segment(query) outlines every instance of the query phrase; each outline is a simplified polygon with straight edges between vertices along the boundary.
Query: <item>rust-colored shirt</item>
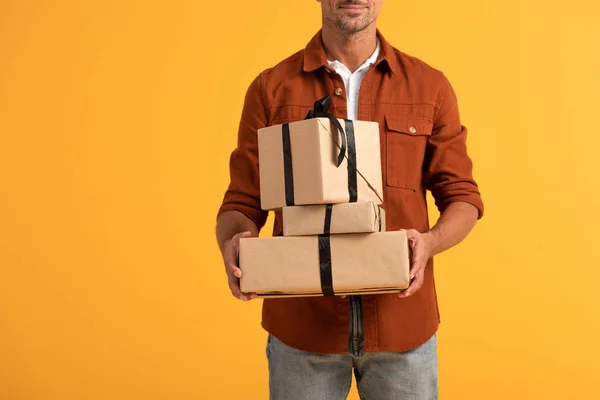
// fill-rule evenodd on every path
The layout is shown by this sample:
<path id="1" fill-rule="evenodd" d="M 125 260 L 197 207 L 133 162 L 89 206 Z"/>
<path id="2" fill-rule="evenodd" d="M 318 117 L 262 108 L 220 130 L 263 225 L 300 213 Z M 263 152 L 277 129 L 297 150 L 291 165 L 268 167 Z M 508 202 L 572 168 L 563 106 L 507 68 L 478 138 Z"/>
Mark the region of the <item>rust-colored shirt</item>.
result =
<path id="1" fill-rule="evenodd" d="M 477 185 L 472 176 L 472 163 L 467 153 L 466 142 L 467 131 L 460 121 L 455 93 L 443 73 L 392 47 L 378 31 L 381 47 L 379 56 L 367 73 L 360 87 L 358 102 L 358 120 L 378 121 L 380 128 L 381 155 L 387 230 L 416 229 L 423 232 L 429 229 L 426 196 L 426 190 L 430 190 L 441 213 L 451 202 L 469 202 L 483 214 L 483 205 Z M 413 295 L 401 300 L 396 294 L 368 295 L 349 298 L 334 297 L 263 299 L 262 327 L 285 343 L 301 350 L 326 353 L 355 353 L 378 351 L 405 351 L 421 345 L 435 333 L 440 322 L 434 281 L 433 260 L 426 267 L 424 285 Z M 268 213 L 260 208 L 257 132 L 259 128 L 303 119 L 316 100 L 327 94 L 332 98 L 331 113 L 339 118 L 346 118 L 346 95 L 342 78 L 328 66 L 319 31 L 305 48 L 275 66 L 264 71 L 252 82 L 247 92 L 239 129 L 238 144 L 230 159 L 231 181 L 218 214 L 235 209 L 250 218 L 260 229 L 264 226 Z M 282 231 L 281 214 L 275 212 L 274 235 Z"/>

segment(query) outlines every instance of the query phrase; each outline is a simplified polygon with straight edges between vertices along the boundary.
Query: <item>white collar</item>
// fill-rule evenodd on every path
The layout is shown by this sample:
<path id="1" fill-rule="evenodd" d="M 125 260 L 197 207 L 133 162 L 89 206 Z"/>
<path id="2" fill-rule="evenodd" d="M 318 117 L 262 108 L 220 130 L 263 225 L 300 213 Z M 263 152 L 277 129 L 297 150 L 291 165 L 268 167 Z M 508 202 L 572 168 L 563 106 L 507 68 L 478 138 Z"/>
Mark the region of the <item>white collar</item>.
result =
<path id="1" fill-rule="evenodd" d="M 380 42 L 379 37 L 376 37 L 376 48 L 372 54 L 357 70 L 357 71 L 362 69 L 375 63 L 379 55 L 380 51 Z M 328 64 L 332 67 L 336 65 L 341 65 L 347 68 L 345 65 L 340 62 L 336 60 L 332 61 L 328 60 Z"/>

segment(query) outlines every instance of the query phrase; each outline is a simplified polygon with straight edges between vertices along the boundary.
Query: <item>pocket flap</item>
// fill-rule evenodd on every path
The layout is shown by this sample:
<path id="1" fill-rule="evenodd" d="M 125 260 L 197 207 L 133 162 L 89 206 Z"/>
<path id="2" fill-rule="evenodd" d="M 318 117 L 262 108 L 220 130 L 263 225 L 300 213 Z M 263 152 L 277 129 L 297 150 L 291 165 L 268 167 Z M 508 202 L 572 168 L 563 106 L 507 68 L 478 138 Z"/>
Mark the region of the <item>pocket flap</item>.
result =
<path id="1" fill-rule="evenodd" d="M 424 135 L 428 136 L 432 134 L 433 122 L 423 118 L 414 117 L 392 116 L 385 115 L 386 126 L 388 130 L 409 135 L 417 136 Z"/>

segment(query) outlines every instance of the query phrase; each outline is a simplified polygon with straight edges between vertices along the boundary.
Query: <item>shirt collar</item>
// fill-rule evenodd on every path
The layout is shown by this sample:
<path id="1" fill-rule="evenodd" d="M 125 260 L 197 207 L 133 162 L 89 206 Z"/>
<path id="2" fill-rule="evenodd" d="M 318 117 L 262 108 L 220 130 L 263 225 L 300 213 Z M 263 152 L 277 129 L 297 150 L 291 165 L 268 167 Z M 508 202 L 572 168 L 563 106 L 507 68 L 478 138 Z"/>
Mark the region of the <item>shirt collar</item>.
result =
<path id="1" fill-rule="evenodd" d="M 376 61 L 380 52 L 380 40 L 378 36 L 376 39 L 376 48 L 372 54 L 357 70 L 357 71 L 369 66 L 372 64 L 375 64 Z M 337 60 L 332 61 L 328 60 L 327 63 L 328 61 L 329 66 L 334 67 L 338 64 L 343 65 L 342 63 Z M 343 66 L 347 69 L 345 65 Z"/>
<path id="2" fill-rule="evenodd" d="M 322 30 L 319 30 L 304 49 L 304 63 L 303 68 L 305 72 L 311 72 L 329 64 L 326 57 L 322 42 Z M 379 30 L 377 30 L 378 43 L 378 47 L 371 57 L 366 61 L 372 63 L 377 66 L 381 63 L 385 63 L 392 73 L 398 73 L 400 67 L 398 59 L 394 49 L 385 39 Z"/>

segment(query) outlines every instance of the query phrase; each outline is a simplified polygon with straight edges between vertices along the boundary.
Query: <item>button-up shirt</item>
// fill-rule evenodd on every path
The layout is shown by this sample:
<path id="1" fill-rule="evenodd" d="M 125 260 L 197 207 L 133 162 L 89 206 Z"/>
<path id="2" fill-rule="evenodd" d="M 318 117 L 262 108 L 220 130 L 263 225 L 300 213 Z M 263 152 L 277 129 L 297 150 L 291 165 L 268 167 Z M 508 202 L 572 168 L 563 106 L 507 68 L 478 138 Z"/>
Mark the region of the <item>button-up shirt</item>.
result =
<path id="1" fill-rule="evenodd" d="M 423 62 L 396 49 L 377 31 L 380 42 L 380 51 L 374 63 L 370 65 L 360 86 L 357 109 L 357 119 L 378 122 L 380 129 L 382 176 L 384 186 L 382 207 L 386 212 L 387 230 L 414 229 L 425 233 L 429 228 L 426 191 L 430 191 L 440 212 L 453 202 L 467 202 L 479 209 L 479 218 L 483 213 L 483 205 L 477 185 L 472 176 L 472 163 L 466 148 L 467 129 L 461 124 L 455 92 L 444 74 Z M 342 299 L 338 296 L 328 297 L 267 298 L 263 300 L 262 327 L 283 342 L 297 349 L 314 352 L 347 354 L 377 351 L 405 351 L 423 344 L 436 332 L 440 320 L 434 280 L 434 266 L 431 258 L 425 269 L 423 287 L 410 297 L 400 298 L 395 294 L 364 295 Z M 230 158 L 230 182 L 218 214 L 234 210 L 242 213 L 255 223 L 259 229 L 264 226 L 269 212 L 261 210 L 257 130 L 266 126 L 302 120 L 312 108 L 315 101 L 327 94 L 332 100 L 330 112 L 338 118 L 345 118 L 348 114 L 347 97 L 335 90 L 344 86 L 343 78 L 328 65 L 320 30 L 304 49 L 259 74 L 249 86 L 245 99 L 238 134 L 238 143 Z M 276 211 L 273 230 L 274 236 L 282 232 L 281 213 Z"/>
<path id="2" fill-rule="evenodd" d="M 358 68 L 353 73 L 342 63 L 337 60 L 333 61 L 328 61 L 328 65 L 338 73 L 342 79 L 346 90 L 347 110 L 347 119 L 354 120 L 358 120 L 358 99 L 360 86 L 365 76 L 371 65 L 375 63 L 380 51 L 380 42 L 378 38 L 376 48 L 372 55 Z M 341 88 L 336 88 L 336 93 L 342 94 Z"/>

